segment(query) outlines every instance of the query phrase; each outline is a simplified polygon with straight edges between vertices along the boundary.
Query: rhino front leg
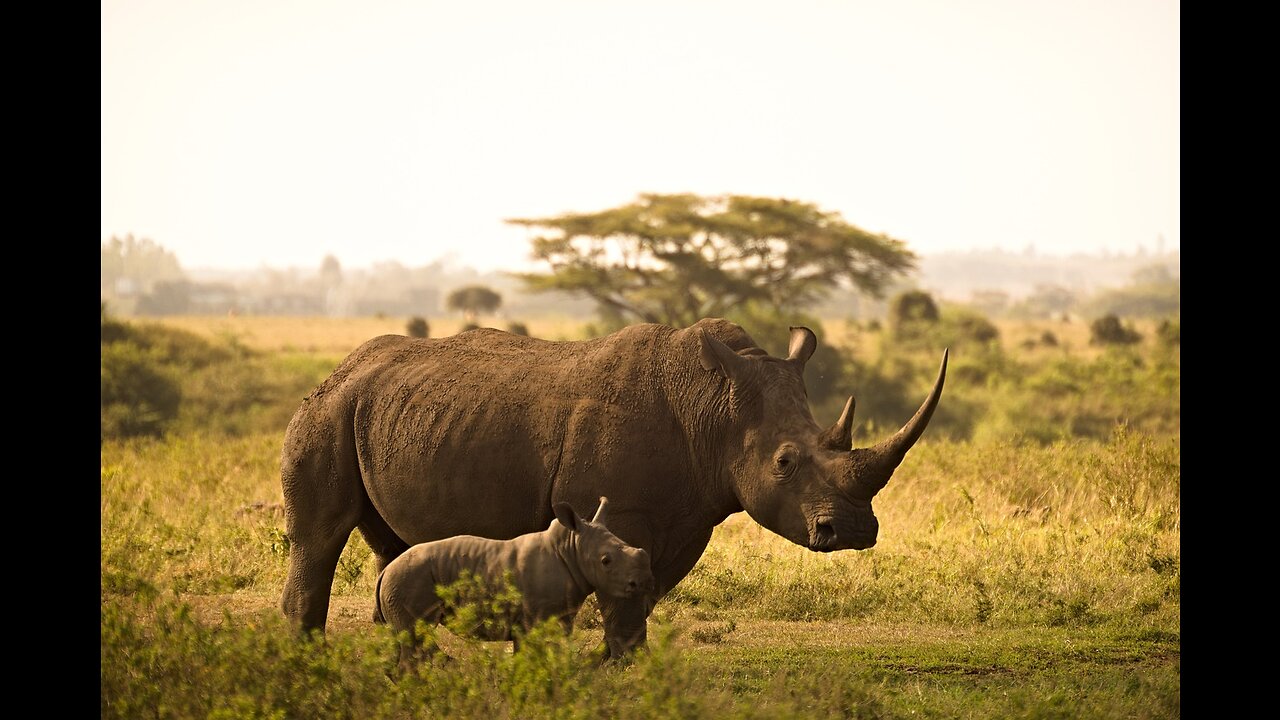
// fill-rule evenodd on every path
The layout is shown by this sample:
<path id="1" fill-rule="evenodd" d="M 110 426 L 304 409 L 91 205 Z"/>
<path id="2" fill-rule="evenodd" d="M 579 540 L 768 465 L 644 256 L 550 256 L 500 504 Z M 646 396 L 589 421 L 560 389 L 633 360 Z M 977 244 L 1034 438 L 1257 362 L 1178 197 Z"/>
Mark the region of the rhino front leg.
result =
<path id="1" fill-rule="evenodd" d="M 645 643 L 647 636 L 647 618 L 654 605 L 653 599 L 645 596 L 635 598 L 621 599 L 597 595 L 605 631 L 605 649 L 604 660 L 623 658 Z"/>
<path id="2" fill-rule="evenodd" d="M 704 552 L 714 532 L 714 528 L 696 533 L 692 536 L 659 565 L 656 561 L 653 568 L 656 584 L 656 593 L 659 598 L 663 597 L 691 571 Z"/>

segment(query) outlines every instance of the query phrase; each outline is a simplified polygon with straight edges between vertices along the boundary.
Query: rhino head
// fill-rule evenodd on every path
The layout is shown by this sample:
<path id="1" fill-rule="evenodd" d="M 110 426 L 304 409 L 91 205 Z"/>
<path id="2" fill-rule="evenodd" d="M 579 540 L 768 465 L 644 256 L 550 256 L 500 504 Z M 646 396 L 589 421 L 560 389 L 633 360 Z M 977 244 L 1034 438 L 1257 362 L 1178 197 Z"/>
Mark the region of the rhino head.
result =
<path id="1" fill-rule="evenodd" d="M 582 574 L 598 594 L 618 598 L 632 597 L 653 590 L 655 583 L 649 555 L 646 550 L 628 545 L 608 530 L 604 523 L 607 503 L 607 497 L 601 497 L 595 516 L 589 521 L 579 517 L 568 503 L 558 501 L 553 508 L 557 520 L 576 535 L 574 556 Z"/>
<path id="2" fill-rule="evenodd" d="M 806 327 L 792 327 L 788 358 L 773 358 L 755 349 L 737 353 L 711 335 L 703 333 L 700 358 L 703 369 L 715 371 L 730 382 L 729 405 L 738 426 L 744 431 L 741 451 L 729 455 L 730 474 L 739 503 L 756 522 L 793 542 L 819 552 L 870 548 L 876 544 L 879 524 L 872 508 L 872 498 L 882 489 L 926 427 L 938 403 L 944 384 L 948 354 L 945 350 L 934 387 L 914 416 L 893 436 L 871 447 L 852 447 L 852 424 L 855 402 L 851 395 L 834 425 L 823 430 L 812 418 L 803 379 L 804 366 L 818 344 L 815 334 Z"/>

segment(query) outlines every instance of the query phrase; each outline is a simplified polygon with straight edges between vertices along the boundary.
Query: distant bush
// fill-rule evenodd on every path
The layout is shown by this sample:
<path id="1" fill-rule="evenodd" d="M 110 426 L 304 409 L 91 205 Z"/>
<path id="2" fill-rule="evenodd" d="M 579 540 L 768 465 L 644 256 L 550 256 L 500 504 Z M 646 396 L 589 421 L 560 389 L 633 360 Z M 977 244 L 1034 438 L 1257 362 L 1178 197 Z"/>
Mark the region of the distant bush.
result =
<path id="1" fill-rule="evenodd" d="M 1140 341 L 1142 336 L 1130 326 L 1123 325 L 1117 316 L 1113 314 L 1107 314 L 1093 321 L 1090 326 L 1091 344 L 1100 345 L 1127 345 L 1134 344 Z"/>
<path id="2" fill-rule="evenodd" d="M 1157 339 L 1161 345 L 1168 347 L 1180 345 L 1180 320 L 1173 320 L 1165 319 L 1160 322 L 1156 329 Z"/>
<path id="3" fill-rule="evenodd" d="M 475 323 L 466 323 L 459 329 L 459 333 L 481 328 L 481 326 Z"/>
<path id="4" fill-rule="evenodd" d="M 1180 309 L 1180 278 L 1174 277 L 1166 265 L 1153 265 L 1133 273 L 1133 285 L 1100 292 L 1089 301 L 1084 308 L 1084 312 L 1089 315 L 1114 314 L 1121 317 L 1159 317 L 1178 313 Z"/>
<path id="5" fill-rule="evenodd" d="M 253 352 L 232 336 L 212 341 L 189 332 L 157 324 L 121 323 L 104 316 L 101 349 L 102 391 L 102 438 L 161 434 L 167 431 L 204 430 L 233 434 L 268 429 L 284 428 L 302 397 L 332 370 L 337 360 L 323 357 L 288 355 L 264 356 Z"/>
<path id="6" fill-rule="evenodd" d="M 527 336 L 530 334 L 525 323 L 516 321 L 509 324 L 507 328 L 507 332 L 518 335 Z"/>
<path id="7" fill-rule="evenodd" d="M 933 323 L 939 321 L 940 313 L 937 304 L 929 293 L 918 290 L 904 292 L 896 296 L 891 300 L 889 308 L 889 323 L 896 329 L 919 323 Z"/>
<path id="8" fill-rule="evenodd" d="M 998 328 L 984 316 L 974 311 L 962 310 L 955 310 L 945 315 L 944 322 L 950 328 L 957 341 L 963 341 L 967 340 L 984 344 L 998 340 L 1000 336 Z"/>
<path id="9" fill-rule="evenodd" d="M 1054 333 L 1046 329 L 1041 335 L 1039 341 L 1041 344 L 1047 347 L 1057 347 L 1059 343 L 1058 339 Z"/>
<path id="10" fill-rule="evenodd" d="M 101 350 L 101 437 L 160 436 L 177 415 L 182 396 L 176 377 L 165 365 L 161 353 L 128 341 L 117 341 L 103 344 Z"/>
<path id="11" fill-rule="evenodd" d="M 420 316 L 415 316 L 410 318 L 407 324 L 407 336 L 417 338 L 425 338 L 429 337 L 429 326 L 427 320 Z"/>

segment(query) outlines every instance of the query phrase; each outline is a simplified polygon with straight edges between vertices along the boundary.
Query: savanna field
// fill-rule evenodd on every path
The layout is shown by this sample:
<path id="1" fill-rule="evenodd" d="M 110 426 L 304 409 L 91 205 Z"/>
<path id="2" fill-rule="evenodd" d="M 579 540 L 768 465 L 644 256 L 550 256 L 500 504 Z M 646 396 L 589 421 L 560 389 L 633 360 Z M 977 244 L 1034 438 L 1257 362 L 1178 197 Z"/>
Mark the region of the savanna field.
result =
<path id="1" fill-rule="evenodd" d="M 1095 345 L 1085 321 L 999 321 L 994 336 L 965 316 L 945 316 L 936 327 L 911 332 L 831 318 L 814 327 L 821 344 L 805 375 L 816 421 L 829 426 L 850 392 L 857 397 L 856 444 L 868 444 L 904 423 L 929 390 L 944 345 L 952 350 L 943 402 L 923 438 L 874 502 L 882 531 L 875 549 L 819 554 L 794 546 L 739 512 L 720 525 L 699 564 L 654 610 L 647 647 L 629 663 L 600 666 L 593 654 L 604 636 L 591 599 L 570 637 L 535 632 L 522 651 L 439 633 L 453 661 L 425 664 L 417 675 L 392 676 L 397 644 L 386 626 L 373 624 L 375 561 L 358 532 L 348 541 L 334 581 L 327 637 L 302 641 L 287 627 L 278 607 L 290 547 L 281 506 L 279 459 L 286 424 L 301 400 L 359 343 L 380 333 L 405 333 L 405 318 L 177 317 L 147 322 L 104 317 L 102 330 L 101 561 L 101 713 L 104 718 L 705 718 L 1163 718 L 1180 716 L 1180 356 L 1177 326 L 1138 321 L 1139 343 Z M 574 320 L 549 317 L 527 321 L 530 334 L 549 339 L 580 339 L 586 330 Z M 786 329 L 744 325 L 771 353 L 785 355 Z M 431 336 L 452 335 L 460 321 L 432 320 Z"/>

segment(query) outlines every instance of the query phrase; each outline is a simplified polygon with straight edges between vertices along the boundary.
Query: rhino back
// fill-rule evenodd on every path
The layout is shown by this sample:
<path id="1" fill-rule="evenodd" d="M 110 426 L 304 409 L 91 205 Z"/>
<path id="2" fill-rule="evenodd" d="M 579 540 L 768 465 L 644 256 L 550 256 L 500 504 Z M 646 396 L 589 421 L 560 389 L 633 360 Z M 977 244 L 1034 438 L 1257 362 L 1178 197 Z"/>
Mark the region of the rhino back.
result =
<path id="1" fill-rule="evenodd" d="M 587 341 L 553 342 L 483 328 L 436 340 L 383 335 L 358 348 L 317 391 L 350 415 L 360 473 L 372 505 L 402 539 L 410 544 L 463 534 L 503 539 L 547 527 L 553 501 L 566 500 L 589 508 L 601 494 L 612 498 L 614 514 L 688 512 L 697 499 L 698 459 L 691 458 L 690 423 L 717 385 L 713 377 L 697 370 L 698 333 L 705 329 L 735 348 L 753 344 L 738 326 L 722 321 L 706 321 L 681 332 L 662 325 L 637 325 L 606 337 Z"/>
<path id="2" fill-rule="evenodd" d="M 459 580 L 466 570 L 494 587 L 503 580 L 503 570 L 517 565 L 516 547 L 512 543 L 472 536 L 460 536 L 413 546 L 386 566 L 378 579 L 377 600 L 378 606 L 394 629 L 410 629 L 415 620 L 422 618 L 436 621 L 442 606 L 435 589 L 437 585 L 448 585 Z"/>

